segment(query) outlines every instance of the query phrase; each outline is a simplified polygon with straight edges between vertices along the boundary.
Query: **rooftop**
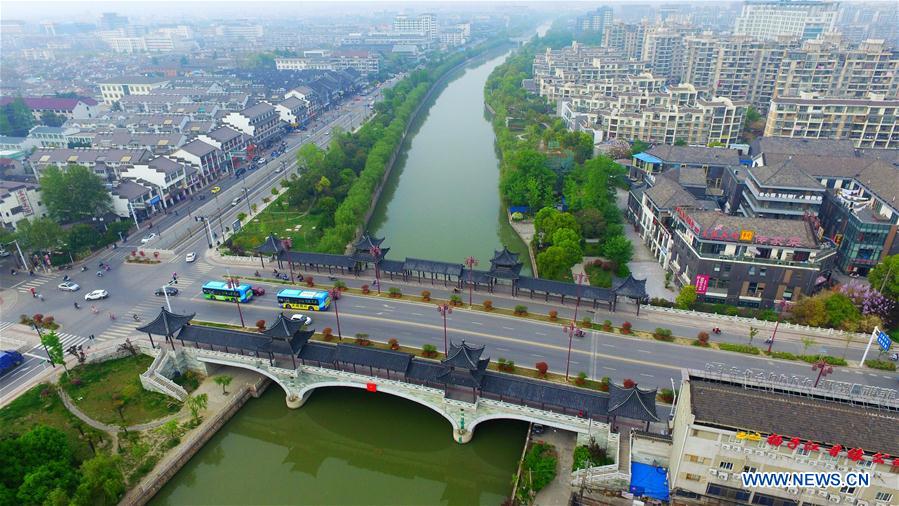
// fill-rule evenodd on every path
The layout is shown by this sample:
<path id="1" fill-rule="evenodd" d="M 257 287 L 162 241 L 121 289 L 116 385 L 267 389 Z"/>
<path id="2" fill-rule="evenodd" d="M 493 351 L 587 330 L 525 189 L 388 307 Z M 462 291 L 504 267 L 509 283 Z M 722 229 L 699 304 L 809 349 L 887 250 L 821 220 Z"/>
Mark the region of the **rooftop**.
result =
<path id="1" fill-rule="evenodd" d="M 823 192 L 824 188 L 819 181 L 811 176 L 795 164 L 793 163 L 792 158 L 788 158 L 775 164 L 749 168 L 748 171 L 753 179 L 761 186 L 767 188 L 805 189 Z"/>
<path id="2" fill-rule="evenodd" d="M 705 164 L 710 165 L 739 165 L 739 153 L 735 150 L 724 148 L 713 148 L 697 146 L 686 146 L 658 145 L 646 151 L 646 152 L 665 162 L 674 163 Z"/>
<path id="3" fill-rule="evenodd" d="M 733 216 L 713 211 L 705 211 L 685 210 L 686 214 L 690 217 L 698 228 L 698 233 L 694 228 L 693 232 L 702 240 L 713 240 L 717 241 L 741 243 L 739 236 L 740 231 L 748 230 L 753 233 L 753 243 L 758 244 L 775 244 L 780 241 L 784 246 L 812 249 L 818 249 L 818 242 L 808 224 L 802 220 L 790 220 L 737 216 Z"/>
<path id="4" fill-rule="evenodd" d="M 121 76 L 123 77 L 112 78 L 100 81 L 99 84 L 125 84 L 129 85 L 144 84 L 151 84 L 164 83 L 170 80 L 169 78 L 161 77 L 139 76 Z"/>

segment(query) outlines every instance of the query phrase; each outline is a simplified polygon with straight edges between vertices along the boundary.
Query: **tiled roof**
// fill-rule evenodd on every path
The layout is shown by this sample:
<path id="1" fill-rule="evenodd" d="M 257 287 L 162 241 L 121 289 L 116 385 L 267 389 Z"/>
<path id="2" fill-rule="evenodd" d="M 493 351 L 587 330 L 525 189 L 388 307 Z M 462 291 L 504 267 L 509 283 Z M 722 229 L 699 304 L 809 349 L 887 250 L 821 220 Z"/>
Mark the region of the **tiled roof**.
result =
<path id="1" fill-rule="evenodd" d="M 23 100 L 28 107 L 33 110 L 60 110 L 71 111 L 80 103 L 85 103 L 86 105 L 93 106 L 97 105 L 96 101 L 90 98 L 67 98 L 45 97 L 23 97 Z M 0 106 L 4 106 L 10 103 L 18 97 L 2 97 L 0 100 Z"/>
<path id="2" fill-rule="evenodd" d="M 240 114 L 246 117 L 251 119 L 251 120 L 268 113 L 274 112 L 274 107 L 269 104 L 265 103 L 259 103 L 240 111 Z"/>
<path id="3" fill-rule="evenodd" d="M 200 140 L 195 140 L 181 147 L 181 149 L 193 155 L 202 157 L 203 156 L 218 149 L 218 148 Z"/>
<path id="4" fill-rule="evenodd" d="M 818 190 L 823 191 L 824 189 L 820 182 L 800 168 L 792 163 L 792 159 L 789 158 L 776 164 L 748 168 L 751 177 L 761 186 L 767 188 L 781 188 Z"/>
<path id="5" fill-rule="evenodd" d="M 692 376 L 689 381 L 691 409 L 697 423 L 765 434 L 775 433 L 786 437 L 795 437 L 828 445 L 841 445 L 845 448 L 861 448 L 869 452 L 881 452 L 899 456 L 899 412 L 892 410 L 875 410 L 855 405 L 806 396 L 793 395 L 752 388 L 744 388 L 740 385 L 713 381 Z"/>
<path id="6" fill-rule="evenodd" d="M 818 243 L 808 224 L 802 220 L 793 220 L 735 216 L 713 211 L 701 211 L 687 210 L 688 214 L 700 228 L 700 237 L 706 232 L 722 230 L 728 232 L 744 230 L 752 230 L 755 236 L 790 238 L 799 238 L 798 247 L 814 249 L 818 248 Z M 716 239 L 714 240 L 731 241 L 728 239 Z M 732 242 L 740 242 L 736 240 Z"/>
<path id="7" fill-rule="evenodd" d="M 664 174 L 657 177 L 655 184 L 644 192 L 659 209 L 672 209 L 676 207 L 699 207 L 697 199 L 683 188 L 680 184 Z"/>
<path id="8" fill-rule="evenodd" d="M 739 153 L 735 150 L 724 148 L 714 148 L 691 146 L 658 145 L 646 151 L 656 157 L 668 163 L 683 163 L 717 165 L 739 165 Z"/>
<path id="9" fill-rule="evenodd" d="M 811 139 L 776 137 L 761 137 L 754 140 L 750 146 L 750 153 L 754 156 L 759 154 L 806 155 L 831 156 L 853 156 L 855 149 L 852 140 Z"/>

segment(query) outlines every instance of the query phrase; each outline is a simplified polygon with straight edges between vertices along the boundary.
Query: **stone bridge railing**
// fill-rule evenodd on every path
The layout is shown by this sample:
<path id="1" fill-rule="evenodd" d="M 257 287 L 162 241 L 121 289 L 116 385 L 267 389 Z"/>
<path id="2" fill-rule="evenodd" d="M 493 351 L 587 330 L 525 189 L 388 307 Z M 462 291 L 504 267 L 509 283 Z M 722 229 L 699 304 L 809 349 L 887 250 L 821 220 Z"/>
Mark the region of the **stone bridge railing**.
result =
<path id="1" fill-rule="evenodd" d="M 536 423 L 584 434 L 601 430 L 603 440 L 611 440 L 608 424 L 578 417 L 518 404 L 481 397 L 472 402 L 447 398 L 443 389 L 404 381 L 400 379 L 371 376 L 338 369 L 300 364 L 295 370 L 272 366 L 267 359 L 217 351 L 182 347 L 179 352 L 201 363 L 214 364 L 250 369 L 270 378 L 285 390 L 288 408 L 300 408 L 315 389 L 326 387 L 343 387 L 362 388 L 401 397 L 428 407 L 447 419 L 451 424 L 454 440 L 464 444 L 470 440 L 477 425 L 488 420 L 503 419 L 512 419 Z"/>

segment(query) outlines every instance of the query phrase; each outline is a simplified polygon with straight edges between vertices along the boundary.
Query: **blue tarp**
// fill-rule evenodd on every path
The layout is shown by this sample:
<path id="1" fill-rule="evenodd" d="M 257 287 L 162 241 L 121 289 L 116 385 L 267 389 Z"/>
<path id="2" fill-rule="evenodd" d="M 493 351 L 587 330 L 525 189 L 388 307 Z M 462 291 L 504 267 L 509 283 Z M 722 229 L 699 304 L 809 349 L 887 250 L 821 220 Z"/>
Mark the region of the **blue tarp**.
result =
<path id="1" fill-rule="evenodd" d="M 648 163 L 656 164 L 658 163 L 662 163 L 662 160 L 647 153 L 643 152 L 644 153 L 639 153 L 633 156 L 638 159 Z"/>
<path id="2" fill-rule="evenodd" d="M 667 475 L 667 469 L 663 467 L 658 467 L 646 464 L 632 462 L 631 467 L 631 480 L 629 490 L 632 494 L 638 497 L 644 496 L 665 501 L 669 501 L 669 487 Z"/>
<path id="3" fill-rule="evenodd" d="M 517 212 L 519 212 L 523 214 L 527 214 L 529 211 L 529 207 L 527 206 L 510 206 L 507 211 L 511 214 Z"/>

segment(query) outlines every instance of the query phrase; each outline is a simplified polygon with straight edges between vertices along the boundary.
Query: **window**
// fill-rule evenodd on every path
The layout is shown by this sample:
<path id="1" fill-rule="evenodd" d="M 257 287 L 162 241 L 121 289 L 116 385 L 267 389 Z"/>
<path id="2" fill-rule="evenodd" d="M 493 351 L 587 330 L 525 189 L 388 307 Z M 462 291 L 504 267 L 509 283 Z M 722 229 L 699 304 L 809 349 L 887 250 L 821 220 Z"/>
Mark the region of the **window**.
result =
<path id="1" fill-rule="evenodd" d="M 720 462 L 719 467 L 721 469 L 728 470 L 728 471 L 733 469 L 733 463 L 731 462 L 724 461 Z"/>
<path id="2" fill-rule="evenodd" d="M 848 486 L 844 486 L 840 489 L 840 493 L 849 494 L 854 494 L 856 490 L 856 487 L 851 487 L 847 485 Z"/>
<path id="3" fill-rule="evenodd" d="M 703 459 L 705 458 L 694 455 L 687 455 L 687 459 L 689 462 L 700 463 L 700 464 L 705 460 Z"/>
<path id="4" fill-rule="evenodd" d="M 875 499 L 877 501 L 889 502 L 892 498 L 892 494 L 891 493 L 883 492 L 877 492 Z"/>
<path id="5" fill-rule="evenodd" d="M 767 268 L 762 267 L 760 268 L 759 269 L 759 275 L 760 277 L 764 277 L 766 276 Z"/>
<path id="6" fill-rule="evenodd" d="M 744 466 L 743 468 L 743 472 L 746 473 L 752 473 L 756 472 L 756 467 L 752 466 Z"/>
<path id="7" fill-rule="evenodd" d="M 685 479 L 691 481 L 701 481 L 701 475 L 698 475 L 690 473 L 685 473 Z"/>

